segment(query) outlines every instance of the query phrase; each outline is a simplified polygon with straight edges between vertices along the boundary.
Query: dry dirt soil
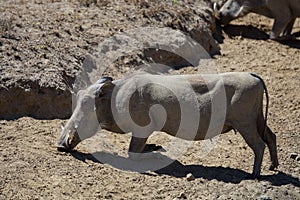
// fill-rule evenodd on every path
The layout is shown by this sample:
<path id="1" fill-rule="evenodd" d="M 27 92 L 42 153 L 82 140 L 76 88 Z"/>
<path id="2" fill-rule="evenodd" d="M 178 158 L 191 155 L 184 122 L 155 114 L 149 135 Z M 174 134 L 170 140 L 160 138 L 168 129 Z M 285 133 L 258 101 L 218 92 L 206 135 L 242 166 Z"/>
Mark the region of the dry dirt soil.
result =
<path id="1" fill-rule="evenodd" d="M 297 40 L 284 43 L 275 42 L 267 39 L 267 34 L 271 27 L 272 20 L 252 14 L 234 22 L 228 27 L 223 30 L 224 39 L 221 45 L 221 55 L 214 56 L 219 71 L 245 71 L 254 72 L 262 76 L 269 90 L 270 100 L 268 123 L 277 136 L 278 153 L 280 165 L 277 172 L 272 172 L 268 170 L 270 164 L 268 152 L 265 152 L 262 168 L 262 176 L 260 180 L 253 180 L 246 178 L 252 170 L 253 160 L 253 153 L 238 133 L 230 132 L 219 137 L 215 146 L 207 155 L 201 158 L 202 142 L 194 142 L 185 154 L 170 166 L 157 172 L 141 173 L 123 170 L 104 163 L 99 162 L 91 156 L 88 146 L 84 144 L 80 144 L 73 153 L 58 152 L 54 147 L 56 140 L 60 133 L 60 123 L 67 120 L 41 120 L 25 117 L 14 120 L 0 120 L 0 127 L 0 199 L 176 199 L 300 199 L 300 89 L 299 85 L 300 81 L 300 40 L 299 36 L 300 26 L 300 19 L 296 22 L 294 30 Z M 128 146 L 130 135 L 119 135 L 103 131 L 103 134 L 115 145 L 124 150 Z M 166 139 L 165 133 L 158 133 L 151 138 L 152 142 L 163 143 Z M 191 181 L 186 180 L 187 173 L 192 173 L 195 179 Z M 182 72 L 188 72 L 193 70 L 187 67 Z"/>

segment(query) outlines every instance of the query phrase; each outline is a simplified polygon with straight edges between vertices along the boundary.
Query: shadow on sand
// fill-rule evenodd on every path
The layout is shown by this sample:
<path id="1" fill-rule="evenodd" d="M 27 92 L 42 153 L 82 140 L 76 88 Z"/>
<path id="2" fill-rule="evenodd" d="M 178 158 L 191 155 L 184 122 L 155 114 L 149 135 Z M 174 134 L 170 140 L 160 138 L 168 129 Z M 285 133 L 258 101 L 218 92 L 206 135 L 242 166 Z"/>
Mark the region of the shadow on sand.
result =
<path id="1" fill-rule="evenodd" d="M 105 163 L 122 170 L 131 171 L 145 172 L 144 174 L 150 174 L 144 171 L 150 170 L 157 162 L 165 162 L 161 164 L 170 163 L 161 169 L 155 170 L 155 173 L 159 175 L 167 175 L 179 178 L 187 177 L 185 176 L 189 173 L 192 173 L 195 178 L 201 178 L 209 180 L 215 179 L 223 182 L 237 184 L 244 180 L 248 180 L 250 175 L 250 174 L 238 169 L 227 168 L 223 167 L 217 167 L 197 165 L 185 165 L 176 160 L 173 160 L 165 156 L 155 160 L 151 159 L 137 161 L 133 161 L 125 157 L 120 156 L 116 155 L 106 152 L 98 152 L 91 154 L 82 153 L 77 151 L 70 152 L 73 157 L 84 162 L 88 160 L 98 163 Z M 283 172 L 278 172 L 277 174 L 271 175 L 263 175 L 258 179 L 270 182 L 272 185 L 279 186 L 290 184 L 300 188 L 300 180 L 294 177 Z"/>
<path id="2" fill-rule="evenodd" d="M 265 40 L 269 39 L 269 35 L 263 31 L 262 31 L 259 29 L 250 25 L 228 25 L 224 27 L 223 30 L 229 37 L 232 37 L 241 36 L 245 38 L 259 40 Z"/>
<path id="3" fill-rule="evenodd" d="M 252 39 L 257 40 L 267 40 L 269 39 L 269 35 L 263 31 L 257 28 L 250 25 L 228 25 L 222 28 L 222 30 L 230 37 L 233 37 L 240 36 L 244 38 Z M 285 40 L 281 41 L 279 40 L 278 42 L 284 45 L 288 46 L 292 48 L 300 49 L 300 40 L 296 38 L 300 37 L 300 32 L 297 32 L 292 34 L 292 38 L 293 37 L 296 39 L 290 40 Z M 218 28 L 220 29 L 220 25 Z M 220 42 L 223 42 L 221 41 L 217 40 Z"/>

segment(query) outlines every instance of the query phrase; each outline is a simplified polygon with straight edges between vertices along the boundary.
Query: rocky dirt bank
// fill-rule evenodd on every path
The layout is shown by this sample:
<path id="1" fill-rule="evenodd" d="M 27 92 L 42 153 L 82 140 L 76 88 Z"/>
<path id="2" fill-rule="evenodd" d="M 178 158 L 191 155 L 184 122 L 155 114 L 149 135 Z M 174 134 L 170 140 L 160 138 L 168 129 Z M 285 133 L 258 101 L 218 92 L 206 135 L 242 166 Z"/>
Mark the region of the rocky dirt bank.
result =
<path id="1" fill-rule="evenodd" d="M 179 30 L 186 34 L 202 45 L 209 53 L 214 54 L 219 52 L 219 47 L 212 35 L 216 30 L 212 11 L 209 7 L 209 2 L 205 0 L 199 1 L 141 1 L 135 0 L 121 1 L 38 1 L 18 0 L 20 1 L 0 1 L 0 8 L 0 88 L 0 119 L 12 119 L 24 116 L 29 116 L 37 118 L 65 118 L 71 115 L 71 95 L 66 83 L 72 84 L 78 74 L 86 55 L 94 51 L 103 40 L 109 38 L 118 33 L 122 33 L 135 28 L 147 27 L 158 28 L 166 27 Z M 167 52 L 162 53 L 154 51 L 147 55 L 142 49 L 130 53 L 130 59 L 125 59 L 126 55 L 117 60 L 117 69 L 125 63 L 136 63 L 137 59 L 146 59 L 159 54 L 162 60 L 168 60 L 169 56 Z M 110 73 L 111 76 L 116 76 L 116 73 Z M 147 37 L 142 39 L 147 43 Z"/>

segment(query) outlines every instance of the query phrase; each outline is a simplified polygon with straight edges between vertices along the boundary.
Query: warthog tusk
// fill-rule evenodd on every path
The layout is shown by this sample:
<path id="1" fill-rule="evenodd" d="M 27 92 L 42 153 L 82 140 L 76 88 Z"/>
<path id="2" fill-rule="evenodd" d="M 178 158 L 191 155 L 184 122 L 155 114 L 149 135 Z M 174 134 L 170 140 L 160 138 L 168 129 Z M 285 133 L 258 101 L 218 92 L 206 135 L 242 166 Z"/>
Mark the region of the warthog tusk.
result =
<path id="1" fill-rule="evenodd" d="M 218 13 L 219 12 L 217 8 L 217 3 L 215 1 L 213 4 L 213 8 L 214 12 Z"/>
<path id="2" fill-rule="evenodd" d="M 61 123 L 61 128 L 63 132 L 64 129 L 64 125 L 65 124 Z"/>

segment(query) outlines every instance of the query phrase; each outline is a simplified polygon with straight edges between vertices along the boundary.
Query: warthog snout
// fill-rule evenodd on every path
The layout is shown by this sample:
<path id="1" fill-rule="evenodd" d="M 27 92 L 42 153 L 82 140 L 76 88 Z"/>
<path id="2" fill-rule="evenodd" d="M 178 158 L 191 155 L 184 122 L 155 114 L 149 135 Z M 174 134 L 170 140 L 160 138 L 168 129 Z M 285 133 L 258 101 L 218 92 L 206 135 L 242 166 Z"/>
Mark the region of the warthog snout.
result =
<path id="1" fill-rule="evenodd" d="M 243 6 L 242 2 L 235 0 L 230 0 L 224 1 L 226 0 L 219 0 L 221 1 L 214 2 L 213 5 L 214 14 L 215 16 L 221 23 L 222 24 L 226 26 L 227 25 L 233 20 L 239 17 L 241 17 L 248 13 L 247 6 Z"/>
<path id="2" fill-rule="evenodd" d="M 224 13 L 220 11 L 220 10 L 222 6 L 222 4 L 220 4 L 225 2 L 221 1 L 218 1 L 220 2 L 214 2 L 213 5 L 214 14 L 217 20 L 221 22 L 221 24 L 226 25 L 231 21 L 230 17 L 225 14 L 225 15 L 222 14 Z"/>
<path id="3" fill-rule="evenodd" d="M 75 129 L 73 133 L 72 132 L 71 130 L 66 131 L 64 127 L 62 125 L 62 132 L 60 137 L 57 142 L 57 150 L 60 151 L 69 151 L 73 149 L 81 140 L 78 133 L 76 129 Z"/>
<path id="4" fill-rule="evenodd" d="M 61 134 L 58 139 L 57 146 L 59 151 L 69 151 L 73 149 L 83 140 L 92 136 L 97 132 L 99 127 L 99 123 L 98 118 L 96 112 L 95 98 L 107 99 L 110 96 L 106 94 L 110 92 L 114 86 L 112 83 L 112 78 L 108 77 L 103 77 L 96 82 L 96 84 L 90 86 L 86 89 L 78 91 L 76 95 L 76 106 L 71 117 L 68 121 L 65 126 L 61 126 L 62 129 Z"/>

